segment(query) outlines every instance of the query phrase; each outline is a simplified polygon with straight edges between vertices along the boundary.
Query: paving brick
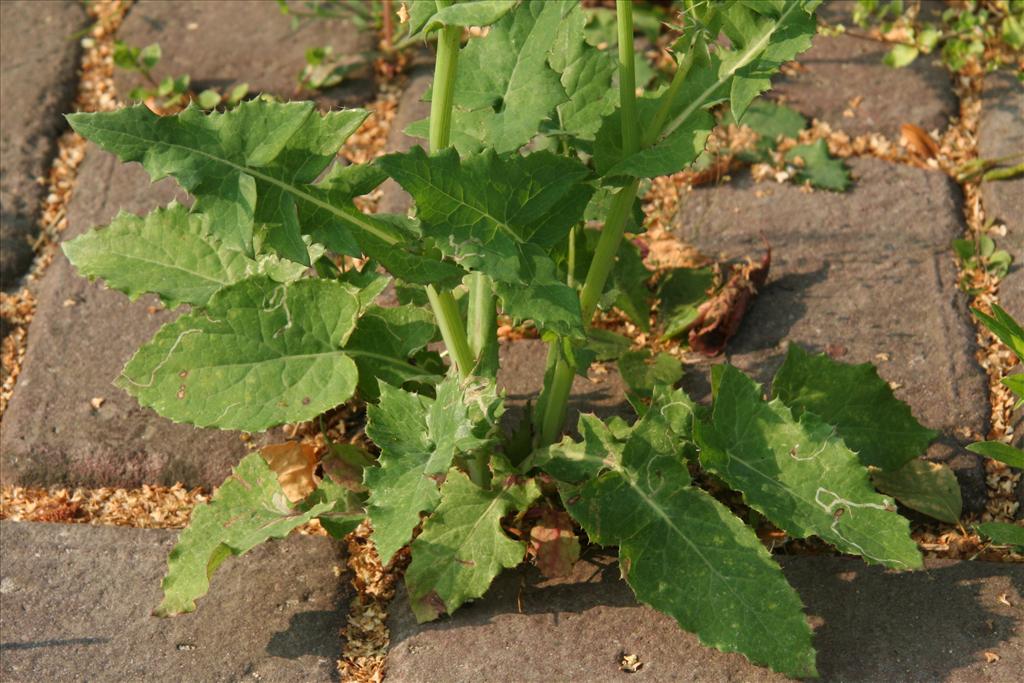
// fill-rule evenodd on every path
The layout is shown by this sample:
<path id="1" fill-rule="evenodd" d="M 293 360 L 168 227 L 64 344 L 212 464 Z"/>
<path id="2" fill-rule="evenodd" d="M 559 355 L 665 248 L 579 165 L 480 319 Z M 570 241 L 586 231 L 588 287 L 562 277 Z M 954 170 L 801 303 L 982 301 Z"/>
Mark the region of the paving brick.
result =
<path id="1" fill-rule="evenodd" d="M 423 140 L 405 135 L 404 129 L 412 123 L 430 115 L 430 103 L 421 100 L 433 81 L 433 68 L 429 66 L 418 66 L 410 73 L 408 82 L 399 100 L 395 116 L 388 134 L 387 147 L 388 153 L 408 151 L 412 146 L 425 144 Z M 412 205 L 411 197 L 393 180 L 388 178 L 382 187 L 383 195 L 378 205 L 378 211 L 382 213 L 405 214 Z"/>
<path id="2" fill-rule="evenodd" d="M 950 463 L 960 478 L 967 510 L 978 510 L 984 505 L 985 487 L 979 458 L 961 448 L 972 440 L 962 429 L 983 436 L 987 431 L 989 405 L 985 375 L 974 359 L 974 332 L 966 310 L 966 297 L 958 288 L 950 241 L 962 233 L 959 188 L 942 174 L 866 158 L 849 161 L 857 183 L 849 193 L 807 192 L 794 185 L 755 184 L 747 173 L 740 173 L 731 183 L 686 194 L 678 219 L 678 236 L 711 255 L 735 258 L 762 253 L 761 232 L 773 246 L 772 275 L 727 350 L 727 360 L 766 383 L 781 363 L 788 342 L 819 352 L 830 349 L 846 363 L 875 362 L 883 379 L 896 384 L 896 396 L 909 403 L 916 417 L 925 425 L 944 433 L 928 452 L 930 457 Z M 690 372 L 684 382 L 695 395 L 708 395 L 706 372 Z"/>
<path id="3" fill-rule="evenodd" d="M 483 599 L 460 609 L 453 617 L 417 626 L 402 590 L 389 610 L 391 647 L 388 658 L 388 680 L 410 683 L 478 681 L 511 682 L 572 680 L 594 682 L 632 680 L 652 682 L 784 681 L 788 678 L 750 664 L 744 657 L 701 647 L 696 637 L 679 629 L 673 619 L 636 603 L 613 558 L 591 550 L 569 580 L 545 580 L 531 567 L 502 573 Z M 821 681 L 879 681 L 972 683 L 1014 681 L 1024 666 L 1024 619 L 1019 606 L 1024 595 L 1024 566 L 941 560 L 929 561 L 925 572 L 897 573 L 867 566 L 859 560 L 834 557 L 780 557 L 787 578 L 801 596 L 814 631 Z M 636 655 L 644 667 L 634 675 L 623 673 L 618 666 L 623 654 Z M 989 665 L 984 653 L 995 652 L 1001 659 Z"/>
<path id="4" fill-rule="evenodd" d="M 3 94 L 3 115 L 0 119 L 0 154 L 3 160 L 0 172 L 0 279 L 4 291 L 16 287 L 19 279 L 27 270 L 33 255 L 30 242 L 36 234 L 36 221 L 44 189 L 35 179 L 45 175 L 56 149 L 56 139 L 66 127 L 61 115 L 68 110 L 75 91 L 80 44 L 72 36 L 86 25 L 87 18 L 81 3 L 70 0 L 44 2 L 21 0 L 0 2 L 0 88 Z"/>
<path id="5" fill-rule="evenodd" d="M 112 383 L 135 350 L 177 314 L 160 308 L 155 297 L 144 297 L 133 303 L 124 295 L 78 276 L 62 253 L 57 255 L 41 282 L 21 375 L 4 417 L 0 443 L 3 482 L 40 485 L 131 486 L 160 483 L 212 486 L 219 484 L 247 451 L 238 433 L 198 429 L 161 418 Z M 152 185 L 139 164 L 121 164 L 114 156 L 89 145 L 69 211 L 66 240 L 97 226 L 107 224 L 120 209 L 141 214 L 173 199 L 186 200 L 170 179 Z M 90 403 L 93 398 L 105 399 L 98 409 Z"/>
<path id="6" fill-rule="evenodd" d="M 338 630 L 345 624 L 345 611 L 352 594 L 345 577 L 336 577 L 333 567 L 345 568 L 338 542 L 322 537 L 298 536 L 265 544 L 240 558 L 229 558 L 213 577 L 210 594 L 198 602 L 197 612 L 170 619 L 154 618 L 150 613 L 160 600 L 160 581 L 166 569 L 166 557 L 178 534 L 172 531 L 4 521 L 0 525 L 4 561 L 0 573 L 3 608 L 0 617 L 0 675 L 7 683 L 33 683 L 37 681 L 336 681 L 335 664 L 343 644 Z"/>
<path id="7" fill-rule="evenodd" d="M 887 47 L 882 44 L 846 36 L 829 37 L 819 35 L 814 40 L 812 48 L 798 57 L 800 68 L 796 75 L 776 77 L 772 93 L 773 98 L 784 98 L 788 104 L 806 115 L 829 123 L 833 128 L 855 135 L 877 132 L 897 141 L 901 123 L 913 123 L 929 131 L 935 129 L 944 130 L 950 117 L 957 114 L 957 104 L 951 89 L 948 72 L 929 57 L 918 58 L 910 66 L 894 70 L 881 62 Z M 858 97 L 863 98 L 857 107 L 851 108 L 850 101 Z M 849 118 L 843 114 L 849 109 L 855 115 Z"/>
<path id="8" fill-rule="evenodd" d="M 230 88 L 233 84 L 248 82 L 251 92 L 266 92 L 285 99 L 316 99 L 321 107 L 358 106 L 373 98 L 375 88 L 370 67 L 361 67 L 340 85 L 322 93 L 298 89 L 298 74 L 305 65 L 305 50 L 330 44 L 339 57 L 356 60 L 359 54 L 375 47 L 376 37 L 372 31 L 360 31 L 349 22 L 342 20 L 308 20 L 295 30 L 291 29 L 291 18 L 280 13 L 277 3 L 261 0 L 185 0 L 162 2 L 150 0 L 134 3 L 118 31 L 118 38 L 130 45 L 141 47 L 156 42 L 161 45 L 163 56 L 155 71 L 156 77 L 191 75 L 192 89 L 198 92 L 209 87 Z M 115 69 L 115 84 L 120 95 L 126 97 L 131 89 L 143 84 L 137 74 Z"/>
<path id="9" fill-rule="evenodd" d="M 988 159 L 1024 154 L 1024 87 L 1011 72 L 1004 70 L 985 76 L 982 98 L 982 111 L 978 134 L 978 152 L 980 157 Z M 996 240 L 999 246 L 1008 249 L 1015 259 L 1011 271 L 1000 287 L 1000 299 L 1005 308 L 1019 319 L 1024 320 L 1024 177 L 1018 177 L 1010 180 L 987 182 L 981 185 L 983 206 L 987 218 L 999 220 L 1006 224 L 1008 231 L 1005 238 Z"/>

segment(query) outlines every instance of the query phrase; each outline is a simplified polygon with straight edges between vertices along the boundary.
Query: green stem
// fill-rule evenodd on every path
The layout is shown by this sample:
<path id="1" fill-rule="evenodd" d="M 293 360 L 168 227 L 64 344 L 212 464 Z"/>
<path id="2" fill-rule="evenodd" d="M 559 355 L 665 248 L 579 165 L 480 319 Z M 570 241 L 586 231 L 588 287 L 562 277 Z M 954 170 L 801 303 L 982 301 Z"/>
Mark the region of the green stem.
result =
<path id="1" fill-rule="evenodd" d="M 470 375 L 474 366 L 473 356 L 468 343 L 462 323 L 458 305 L 450 291 L 443 291 L 439 292 L 431 285 L 427 285 L 426 292 L 433 311 L 445 345 L 453 362 L 460 372 L 460 376 L 464 378 Z"/>
<path id="2" fill-rule="evenodd" d="M 439 37 L 433 88 L 429 132 L 429 147 L 432 154 L 449 146 L 450 140 L 454 87 L 461 34 L 461 28 L 457 26 L 444 26 Z M 427 293 L 433 312 L 452 361 L 463 378 L 470 375 L 475 364 L 456 301 L 450 291 L 438 291 L 432 286 L 427 286 Z M 450 0 L 436 0 L 439 9 L 451 4 Z"/>
<path id="3" fill-rule="evenodd" d="M 474 272 L 468 277 L 469 299 L 469 306 L 467 324 L 469 347 L 474 358 L 478 374 L 494 377 L 497 369 L 497 309 L 492 284 L 486 273 Z"/>
<path id="4" fill-rule="evenodd" d="M 580 296 L 580 304 L 584 326 L 588 327 L 613 266 L 639 185 L 639 180 L 635 180 L 618 192 L 614 197 Z M 632 10 L 632 0 L 617 0 L 616 9 L 618 35 L 619 79 L 623 150 L 625 157 L 635 153 L 640 149 L 635 83 Z M 551 379 L 538 403 L 544 407 L 537 444 L 543 446 L 556 442 L 564 425 L 573 378 L 576 370 L 556 345 L 565 343 L 561 338 L 552 342 L 552 353 L 558 353 Z"/>
<path id="5" fill-rule="evenodd" d="M 653 144 L 658 138 L 671 110 L 673 102 L 677 96 L 690 69 L 694 60 L 695 50 L 699 48 L 700 44 L 691 47 L 677 68 L 667 92 L 663 95 L 657 111 L 645 131 L 641 141 L 641 148 L 646 148 Z"/>
<path id="6" fill-rule="evenodd" d="M 624 158 L 639 151 L 639 131 L 637 115 L 632 11 L 632 0 L 616 0 L 618 40 L 620 105 L 621 109 L 623 148 Z"/>
<path id="7" fill-rule="evenodd" d="M 461 26 L 446 26 L 441 29 L 438 44 L 432 93 L 429 132 L 429 152 L 434 153 L 449 146 L 450 140 L 454 88 L 461 34 Z M 439 10 L 448 4 L 438 0 Z"/>

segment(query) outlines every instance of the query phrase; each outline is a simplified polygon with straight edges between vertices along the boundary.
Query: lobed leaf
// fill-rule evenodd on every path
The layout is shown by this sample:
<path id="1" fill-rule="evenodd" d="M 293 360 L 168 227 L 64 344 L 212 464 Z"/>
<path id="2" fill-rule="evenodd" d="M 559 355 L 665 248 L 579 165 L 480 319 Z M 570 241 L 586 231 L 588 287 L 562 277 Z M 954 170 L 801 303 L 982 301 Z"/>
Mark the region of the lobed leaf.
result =
<path id="1" fill-rule="evenodd" d="M 409 359 L 433 340 L 437 333 L 433 315 L 425 309 L 415 306 L 383 307 L 371 304 L 363 313 L 356 328 L 344 346 L 344 350 L 355 362 L 359 372 L 358 390 L 363 400 L 374 401 L 379 397 L 379 381 L 399 387 L 408 382 L 415 381 L 434 382 L 441 378 L 431 372 L 412 364 Z"/>
<path id="2" fill-rule="evenodd" d="M 513 8 L 521 0 L 466 0 L 438 9 L 433 0 L 410 2 L 409 31 L 410 38 L 420 35 L 424 35 L 445 26 L 478 27 L 488 26 L 499 20 Z"/>
<path id="3" fill-rule="evenodd" d="M 593 191 L 584 181 L 590 172 L 579 162 L 541 151 L 527 156 L 498 156 L 491 150 L 461 160 L 452 148 L 430 156 L 417 146 L 407 153 L 384 156 L 376 162 L 414 198 L 424 234 L 433 239 L 439 248 L 463 267 L 484 272 L 494 280 L 496 291 L 505 301 L 507 312 L 519 319 L 532 318 L 540 329 L 550 329 L 568 336 L 582 336 L 582 323 L 577 294 L 558 277 L 554 263 L 546 253 L 565 238 L 571 226 L 578 221 Z"/>
<path id="4" fill-rule="evenodd" d="M 477 152 L 486 147 L 501 153 L 516 151 L 534 137 L 541 123 L 566 97 L 557 73 L 546 64 L 546 55 L 555 40 L 565 5 L 561 2 L 527 2 L 521 4 L 492 26 L 486 37 L 474 40 L 460 52 L 455 80 L 452 120 L 452 143 L 462 155 Z M 424 122 L 418 122 L 405 131 L 411 135 L 426 137 L 427 127 Z"/>
<path id="5" fill-rule="evenodd" d="M 695 632 L 703 643 L 721 650 L 741 652 L 754 662 L 794 676 L 816 676 L 810 629 L 803 615 L 800 600 L 753 531 L 707 493 L 691 486 L 691 477 L 678 453 L 680 444 L 661 410 L 651 410 L 634 428 L 622 452 L 621 463 L 566 498 L 566 506 L 595 543 L 618 544 L 621 571 L 639 600 L 675 618 L 684 629 Z"/>
<path id="6" fill-rule="evenodd" d="M 501 528 L 501 519 L 514 510 L 525 511 L 530 504 L 540 496 L 540 490 L 534 481 L 507 476 L 490 490 L 481 489 L 459 470 L 451 469 L 441 490 L 441 501 L 430 518 L 424 523 L 423 531 L 412 543 L 412 561 L 406 572 L 405 577 L 413 613 L 420 622 L 433 620 L 445 613 L 451 614 L 466 601 L 482 596 L 501 569 L 515 567 L 524 559 L 526 543 L 510 539 Z"/>
<path id="7" fill-rule="evenodd" d="M 381 449 L 380 467 L 365 470 L 364 484 L 371 490 L 368 509 L 374 528 L 374 540 L 382 562 L 386 565 L 398 550 L 409 541 L 422 513 L 434 511 L 440 501 L 439 486 L 457 454 L 487 447 L 491 444 L 490 435 L 501 409 L 494 384 L 475 379 L 465 383 L 451 373 L 437 388 L 437 399 L 400 390 L 381 382 L 380 404 L 367 406 L 367 433 Z"/>
<path id="8" fill-rule="evenodd" d="M 344 252 L 359 256 L 359 247 L 350 232 L 353 227 L 366 229 L 372 219 L 366 218 L 351 205 L 351 197 L 332 192 L 329 185 L 320 188 L 313 183 L 334 159 L 338 149 L 369 115 L 365 110 L 345 110 L 319 115 L 313 102 L 277 103 L 260 99 L 242 103 L 230 111 L 205 114 L 194 106 L 175 116 L 159 117 L 143 105 L 108 112 L 68 115 L 72 129 L 125 161 L 139 161 L 153 180 L 173 175 L 184 189 L 197 198 L 194 209 L 210 216 L 210 230 L 228 247 L 253 256 L 253 238 L 257 224 L 267 226 L 270 245 L 282 256 L 309 265 L 300 235 L 321 229 L 335 232 Z"/>
<path id="9" fill-rule="evenodd" d="M 915 543 L 910 537 L 908 521 L 896 513 L 895 503 L 874 491 L 865 468 L 833 428 L 812 413 L 804 412 L 798 419 L 781 400 L 763 401 L 759 385 L 732 366 L 723 365 L 717 376 L 717 391 L 710 423 L 697 423 L 701 464 L 743 495 L 747 503 L 789 534 L 799 538 L 817 535 L 844 552 L 862 556 L 868 562 L 903 569 L 920 568 L 922 559 Z"/>
<path id="10" fill-rule="evenodd" d="M 186 314 L 164 327 L 130 359 L 116 383 L 138 399 L 140 403 L 173 420 L 198 425 L 256 432 L 281 423 L 309 420 L 350 398 L 356 387 L 358 371 L 354 361 L 341 347 L 355 328 L 359 307 L 358 298 L 348 286 L 333 280 L 317 279 L 280 284 L 258 275 L 217 291 L 205 309 Z"/>
<path id="11" fill-rule="evenodd" d="M 938 433 L 923 427 L 916 421 L 907 405 L 895 397 L 890 385 L 878 376 L 877 369 L 870 363 L 853 365 L 836 362 L 824 354 L 812 355 L 795 344 L 791 344 L 784 362 L 772 382 L 772 394 L 793 411 L 793 417 L 799 418 L 806 412 L 813 413 L 834 427 L 847 446 L 855 452 L 863 465 L 875 466 L 887 471 L 895 471 L 925 452 Z"/>
<path id="12" fill-rule="evenodd" d="M 584 28 L 588 19 L 579 4 L 573 4 L 571 9 L 562 20 L 548 55 L 548 65 L 560 75 L 560 82 L 568 99 L 557 105 L 556 110 L 560 134 L 567 134 L 578 140 L 592 141 L 601 125 L 601 118 L 611 113 L 618 104 L 618 90 L 612 86 L 617 63 L 611 53 L 596 48 L 586 41 Z"/>
<path id="13" fill-rule="evenodd" d="M 799 160 L 802 164 L 795 176 L 796 180 L 800 182 L 808 181 L 813 186 L 835 191 L 845 191 L 851 183 L 849 171 L 842 160 L 830 156 L 827 144 L 824 140 L 819 139 L 815 143 L 795 146 L 786 153 L 786 162 L 793 162 Z"/>
<path id="14" fill-rule="evenodd" d="M 121 211 L 106 228 L 91 231 L 63 244 L 63 251 L 74 266 L 89 279 L 102 278 L 110 288 L 123 292 L 133 300 L 145 293 L 155 293 L 171 309 L 183 303 L 203 307 L 220 288 L 239 281 L 256 269 L 257 263 L 240 251 L 225 248 L 220 239 L 210 233 L 207 217 L 173 202 L 165 208 L 155 210 L 143 218 Z"/>
<path id="15" fill-rule="evenodd" d="M 208 592 L 210 576 L 229 555 L 240 555 L 270 538 L 282 538 L 295 528 L 330 510 L 334 504 L 325 500 L 308 506 L 293 506 L 283 491 L 275 473 L 258 453 L 245 457 L 207 503 L 198 505 L 193 512 L 189 526 L 183 530 L 169 557 L 167 574 L 163 581 L 164 598 L 153 613 L 158 616 L 170 616 L 195 611 L 195 601 Z"/>

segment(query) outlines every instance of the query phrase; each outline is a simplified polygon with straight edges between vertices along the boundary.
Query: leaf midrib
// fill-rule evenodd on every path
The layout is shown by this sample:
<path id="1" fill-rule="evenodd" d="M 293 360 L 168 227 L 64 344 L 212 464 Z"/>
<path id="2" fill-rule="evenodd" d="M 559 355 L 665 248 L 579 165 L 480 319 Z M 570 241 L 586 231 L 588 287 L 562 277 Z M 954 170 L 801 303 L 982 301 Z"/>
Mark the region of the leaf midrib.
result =
<path id="1" fill-rule="evenodd" d="M 126 131 L 95 126 L 99 130 L 130 138 L 149 145 L 160 145 L 196 154 L 278 187 L 293 195 L 348 221 L 390 245 L 397 245 L 400 240 L 366 220 L 360 211 L 349 211 L 342 207 L 323 201 L 293 185 L 272 176 L 260 172 L 250 167 L 241 165 L 222 157 L 214 155 L 197 148 L 170 141 L 149 139 Z"/>

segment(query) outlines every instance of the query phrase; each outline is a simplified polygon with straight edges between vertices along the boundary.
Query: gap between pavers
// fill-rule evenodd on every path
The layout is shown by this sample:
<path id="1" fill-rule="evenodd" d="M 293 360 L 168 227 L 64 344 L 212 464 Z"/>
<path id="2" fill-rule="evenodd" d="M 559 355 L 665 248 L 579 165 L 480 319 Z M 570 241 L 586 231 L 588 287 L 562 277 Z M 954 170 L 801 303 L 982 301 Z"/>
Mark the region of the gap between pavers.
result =
<path id="1" fill-rule="evenodd" d="M 323 92 L 299 89 L 299 73 L 306 64 L 305 53 L 309 48 L 332 46 L 336 57 L 355 59 L 376 47 L 377 36 L 373 30 L 361 31 L 347 20 L 307 20 L 293 31 L 290 17 L 281 13 L 277 3 L 263 0 L 178 0 L 174 2 L 144 0 L 133 4 L 118 31 L 118 39 L 132 46 L 141 47 L 156 42 L 161 45 L 163 56 L 154 73 L 157 78 L 190 74 L 191 89 L 197 92 L 210 87 L 229 89 L 240 82 L 248 82 L 251 93 L 269 93 L 286 100 L 313 99 L 323 108 L 360 106 L 374 97 L 375 89 L 372 68 L 365 64 L 349 74 L 340 85 Z M 130 90 L 145 83 L 138 74 L 115 68 L 114 81 L 120 98 L 127 100 Z"/>
<path id="2" fill-rule="evenodd" d="M 128 393 L 112 384 L 136 349 L 178 314 L 161 309 L 155 296 L 145 296 L 134 302 L 98 282 L 90 283 L 75 271 L 62 253 L 57 253 L 39 286 L 36 314 L 31 325 L 28 346 L 21 373 L 0 430 L 0 476 L 4 484 L 102 486 L 137 486 L 151 484 L 219 485 L 248 450 L 237 432 L 226 432 L 176 424 L 139 405 Z M 90 144 L 80 171 L 78 185 L 69 206 L 69 225 L 63 239 L 72 239 L 95 226 L 107 224 L 121 209 L 140 214 L 175 199 L 185 201 L 186 197 L 171 179 L 152 184 L 139 164 L 122 164 L 113 156 Z M 97 409 L 92 399 L 103 399 Z"/>
<path id="3" fill-rule="evenodd" d="M 388 611 L 391 646 L 388 657 L 388 680 L 397 683 L 467 682 L 591 681 L 679 682 L 684 681 L 786 681 L 786 677 L 752 665 L 743 657 L 703 647 L 695 636 L 680 629 L 672 618 L 637 604 L 613 556 L 591 548 L 568 579 L 544 580 L 532 566 L 501 573 L 483 599 L 463 607 L 452 617 L 417 626 L 402 588 Z M 1015 679 L 1024 668 L 1024 565 L 928 560 L 926 571 L 898 573 L 843 557 L 781 557 L 784 572 L 803 600 L 812 627 L 822 681 L 1004 683 Z M 644 668 L 630 675 L 618 668 L 623 655 L 636 655 Z M 1001 659 L 989 664 L 984 653 L 993 651 Z"/>
<path id="4" fill-rule="evenodd" d="M 262 545 L 240 558 L 229 558 L 214 575 L 209 595 L 199 601 L 197 612 L 168 619 L 150 616 L 161 596 L 160 581 L 166 569 L 166 557 L 178 533 L 174 531 L 3 521 L 0 525 L 3 559 L 0 569 L 0 677 L 7 683 L 34 683 L 38 681 L 326 681 L 337 680 L 335 664 L 342 651 L 340 634 L 352 593 L 347 581 L 334 573 L 345 566 L 338 542 L 323 537 L 295 536 Z"/>
<path id="5" fill-rule="evenodd" d="M 68 109 L 75 92 L 80 44 L 74 35 L 86 26 L 88 18 L 81 3 L 68 0 L 41 2 L 34 0 L 6 0 L 0 4 L 0 90 L 3 94 L 3 115 L 0 119 L 0 156 L 3 160 L 3 169 L 0 175 L 0 288 L 8 290 L 16 287 L 32 262 L 33 252 L 30 242 L 38 233 L 36 222 L 45 187 L 37 182 L 37 178 L 45 176 L 56 150 L 56 139 L 66 127 L 61 115 Z"/>
<path id="6" fill-rule="evenodd" d="M 896 385 L 896 396 L 909 403 L 915 416 L 926 426 L 943 432 L 928 456 L 947 463 L 958 473 L 967 512 L 982 510 L 987 496 L 981 459 L 962 448 L 973 439 L 963 429 L 985 436 L 990 412 L 986 377 L 974 358 L 975 341 L 964 294 L 959 290 L 951 241 L 963 233 L 960 189 L 945 175 L 869 158 L 848 160 L 856 182 L 848 193 L 808 192 L 793 184 L 755 183 L 747 172 L 739 173 L 730 184 L 696 190 L 684 195 L 677 221 L 677 236 L 708 254 L 734 258 L 763 254 L 762 232 L 772 245 L 771 277 L 725 352 L 727 360 L 767 384 L 784 358 L 786 345 L 794 342 L 814 352 L 828 351 L 845 363 L 875 362 L 882 378 Z M 683 384 L 697 398 L 710 393 L 706 372 L 689 370 Z"/>

